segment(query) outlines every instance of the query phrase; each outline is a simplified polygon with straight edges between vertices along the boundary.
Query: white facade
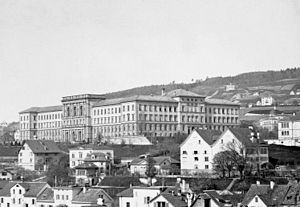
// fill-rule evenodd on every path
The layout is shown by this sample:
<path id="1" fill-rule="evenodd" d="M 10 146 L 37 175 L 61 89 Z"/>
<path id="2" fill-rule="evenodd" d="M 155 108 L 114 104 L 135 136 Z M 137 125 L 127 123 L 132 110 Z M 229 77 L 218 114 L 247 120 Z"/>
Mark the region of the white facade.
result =
<path id="1" fill-rule="evenodd" d="M 300 119 L 294 119 L 292 116 L 291 118 L 287 118 L 280 121 L 279 120 L 278 127 L 278 139 L 283 141 L 292 140 L 298 142 L 299 139 L 300 141 Z"/>
<path id="2" fill-rule="evenodd" d="M 181 164 L 181 170 L 183 174 L 185 170 L 186 171 L 193 172 L 198 172 L 202 171 L 207 172 L 211 172 L 212 168 L 213 151 L 210 145 L 198 134 L 196 130 L 194 130 L 187 138 L 182 144 L 180 148 Z"/>
<path id="3" fill-rule="evenodd" d="M 257 194 L 248 204 L 247 206 L 254 207 L 267 207 L 267 206 Z"/>
<path id="4" fill-rule="evenodd" d="M 74 149 L 70 149 L 69 152 L 69 160 L 70 168 L 73 168 L 79 165 L 80 164 L 82 164 L 89 154 L 94 153 L 99 153 L 108 154 L 110 157 L 111 162 L 113 163 L 114 157 L 114 153 L 112 149 L 101 149 L 83 148 L 76 148 Z M 96 162 L 95 164 L 97 165 Z"/>
<path id="5" fill-rule="evenodd" d="M 24 169 L 31 170 L 35 170 L 35 164 L 36 158 L 33 152 L 30 147 L 29 147 L 27 143 L 25 143 L 19 152 L 18 157 L 18 165 L 24 168 Z"/>
<path id="6" fill-rule="evenodd" d="M 148 207 L 148 202 L 161 193 L 160 187 L 158 186 L 156 187 L 134 187 L 133 190 L 133 197 L 119 197 L 119 207 L 128 207 L 128 202 L 130 207 Z"/>
<path id="7" fill-rule="evenodd" d="M 150 203 L 149 202 L 149 207 L 154 207 L 163 206 L 174 207 L 178 207 L 173 205 L 169 202 L 169 201 L 162 196 L 161 195 L 159 196 L 154 200 Z"/>

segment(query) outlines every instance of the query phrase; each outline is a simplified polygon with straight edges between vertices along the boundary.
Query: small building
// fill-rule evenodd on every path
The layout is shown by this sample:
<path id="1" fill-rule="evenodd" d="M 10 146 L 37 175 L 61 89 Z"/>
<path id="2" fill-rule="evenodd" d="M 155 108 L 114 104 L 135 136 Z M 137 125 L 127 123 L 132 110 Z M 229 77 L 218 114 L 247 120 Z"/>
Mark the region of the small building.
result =
<path id="1" fill-rule="evenodd" d="M 172 167 L 178 167 L 179 170 L 179 168 L 180 162 L 170 157 L 165 156 L 161 156 L 159 157 L 152 157 L 156 171 L 159 175 L 167 175 L 169 174 Z M 147 158 L 137 158 L 130 163 L 130 170 L 131 174 L 133 174 L 137 173 L 140 175 L 145 175 L 148 163 Z"/>
<path id="2" fill-rule="evenodd" d="M 110 162 L 113 163 L 114 163 L 114 152 L 112 148 L 105 146 L 88 146 L 86 147 L 80 147 L 69 149 L 69 156 L 70 168 L 74 168 L 80 164 L 84 163 L 85 161 L 89 161 L 92 156 L 92 154 L 97 155 L 99 153 L 105 154 L 106 157 L 109 158 Z M 98 162 L 98 164 L 101 164 L 101 162 Z M 96 155 L 95 158 L 97 157 Z"/>
<path id="3" fill-rule="evenodd" d="M 86 155 L 88 156 L 84 159 L 84 163 L 92 163 L 98 167 L 100 175 L 101 174 L 110 174 L 111 165 L 112 161 L 109 155 L 99 152 L 93 152 L 93 153 Z M 76 170 L 76 167 L 75 168 Z"/>
<path id="4" fill-rule="evenodd" d="M 91 188 L 83 187 L 56 187 L 52 188 L 48 188 L 41 192 L 37 198 L 37 206 L 42 207 L 40 206 L 48 207 L 52 206 L 57 207 L 55 206 L 83 207 L 91 207 L 89 206 L 98 207 L 113 207 L 113 200 L 110 195 L 107 194 L 103 189 L 95 187 L 89 187 Z"/>
<path id="5" fill-rule="evenodd" d="M 0 145 L 0 163 L 5 165 L 7 164 L 11 165 L 15 165 L 18 164 L 18 156 L 20 149 L 21 151 L 21 146 L 8 146 Z"/>
<path id="6" fill-rule="evenodd" d="M 58 163 L 60 158 L 62 154 L 62 152 L 58 147 L 54 141 L 48 140 L 26 140 L 24 144 L 18 154 L 18 165 L 24 168 L 25 169 L 31 170 L 46 171 L 49 165 L 53 163 L 54 164 Z"/>
<path id="7" fill-rule="evenodd" d="M 15 176 L 15 174 L 11 171 L 7 169 L 0 169 L 0 180 L 12 180 Z"/>
<path id="8" fill-rule="evenodd" d="M 288 185 L 277 185 L 272 181 L 271 180 L 270 184 L 260 184 L 258 181 L 257 184 L 252 184 L 250 188 L 246 194 L 242 202 L 243 207 L 244 206 L 259 207 L 278 206 L 291 206 L 289 205 L 283 205 L 285 198 L 289 191 L 290 186 Z"/>
<path id="9" fill-rule="evenodd" d="M 51 187 L 45 182 L 15 182 L 11 181 L 6 184 L 2 190 L 0 190 L 0 194 L 1 206 L 10 207 L 36 207 L 37 205 L 36 200 L 39 194 L 45 190 L 45 189 Z"/>
<path id="10" fill-rule="evenodd" d="M 94 185 L 98 182 L 97 177 L 99 176 L 98 171 L 99 167 L 92 163 L 83 163 L 75 167 L 76 172 L 75 173 L 75 183 L 82 186 L 87 185 Z"/>
<path id="11" fill-rule="evenodd" d="M 293 146 L 300 146 L 300 113 L 295 113 L 295 114 L 288 116 L 282 119 L 278 122 L 278 139 L 276 144 L 282 145 Z"/>

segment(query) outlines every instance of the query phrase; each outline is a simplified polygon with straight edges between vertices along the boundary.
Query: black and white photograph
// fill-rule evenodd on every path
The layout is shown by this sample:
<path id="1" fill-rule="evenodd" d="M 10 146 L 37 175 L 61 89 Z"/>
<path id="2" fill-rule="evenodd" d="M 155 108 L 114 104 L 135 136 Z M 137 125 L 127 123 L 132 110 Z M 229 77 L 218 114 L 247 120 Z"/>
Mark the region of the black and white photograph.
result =
<path id="1" fill-rule="evenodd" d="M 300 206 L 300 0 L 37 0 L 0 0 L 0 86 L 3 90 L 0 103 L 0 207 L 295 207 Z"/>

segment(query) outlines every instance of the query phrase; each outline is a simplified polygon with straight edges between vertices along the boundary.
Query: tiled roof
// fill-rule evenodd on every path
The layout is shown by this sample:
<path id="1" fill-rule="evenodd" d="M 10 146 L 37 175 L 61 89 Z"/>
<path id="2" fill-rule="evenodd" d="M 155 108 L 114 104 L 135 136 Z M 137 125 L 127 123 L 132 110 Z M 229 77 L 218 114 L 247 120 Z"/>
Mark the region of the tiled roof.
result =
<path id="1" fill-rule="evenodd" d="M 210 145 L 211 145 L 218 139 L 222 132 L 217 130 L 208 130 L 196 129 L 197 133 Z"/>
<path id="2" fill-rule="evenodd" d="M 254 144 L 251 141 L 251 130 L 247 128 L 229 128 L 228 130 L 232 132 L 232 133 L 240 142 L 246 146 L 249 146 Z"/>
<path id="3" fill-rule="evenodd" d="M 18 154 L 21 148 L 21 146 L 12 147 L 10 146 L 6 146 L 0 145 L 0 157 L 18 157 Z"/>
<path id="4" fill-rule="evenodd" d="M 84 190 L 79 191 L 79 193 L 75 196 L 73 198 L 72 202 L 77 203 L 77 202 L 84 203 L 82 202 L 91 203 L 97 203 L 97 199 L 101 196 L 99 195 L 103 195 L 105 202 L 113 202 L 113 200 L 103 189 L 97 188 L 87 188 L 85 192 L 84 191 Z"/>
<path id="5" fill-rule="evenodd" d="M 177 89 L 172 91 L 171 91 L 167 93 L 167 96 L 174 97 L 199 97 L 203 98 L 205 97 L 204 95 L 200 95 L 183 89 Z"/>
<path id="6" fill-rule="evenodd" d="M 49 185 L 45 182 L 12 182 L 14 181 L 7 183 L 8 184 L 1 190 L 0 191 L 0 196 L 10 196 L 10 189 L 14 186 L 18 184 L 24 188 L 26 192 L 25 191 L 24 197 L 36 197 L 46 185 L 47 186 Z"/>
<path id="7" fill-rule="evenodd" d="M 103 106 L 112 105 L 116 105 L 122 103 L 134 101 L 142 101 L 159 102 L 166 102 L 177 103 L 177 101 L 167 96 L 148 95 L 147 95 L 136 95 L 134 96 L 122 98 L 112 99 L 103 100 L 93 104 L 93 107 Z"/>
<path id="8" fill-rule="evenodd" d="M 88 163 L 84 162 L 85 163 L 82 163 L 75 167 L 75 169 L 96 169 L 99 167 L 97 166 L 96 165 L 92 163 Z"/>
<path id="9" fill-rule="evenodd" d="M 284 200 L 286 194 L 289 188 L 289 186 L 287 185 L 275 185 L 273 189 L 270 188 L 270 185 L 252 184 L 250 188 L 246 194 L 242 202 L 243 207 L 244 206 L 248 205 L 251 200 L 257 195 L 260 197 L 267 206 L 279 206 Z"/>
<path id="10" fill-rule="evenodd" d="M 222 105 L 227 105 L 240 106 L 240 104 L 229 101 L 224 99 L 220 99 L 206 98 L 205 101 L 207 104 L 211 104 Z"/>
<path id="11" fill-rule="evenodd" d="M 286 206 L 295 205 L 295 201 L 300 202 L 297 200 L 299 200 L 298 196 L 299 196 L 300 189 L 300 185 L 297 183 L 293 183 L 295 184 L 289 184 L 289 187 L 288 192 L 287 192 L 283 201 L 282 204 Z"/>
<path id="12" fill-rule="evenodd" d="M 38 112 L 36 113 L 51 112 L 58 111 L 62 111 L 62 105 L 58 105 L 56 106 L 39 107 L 32 107 L 18 113 L 21 113 L 19 114 L 25 113 Z"/>
<path id="13" fill-rule="evenodd" d="M 33 152 L 34 153 L 60 153 L 62 152 L 58 147 L 54 141 L 48 140 L 28 140 L 24 143 L 27 143 L 30 148 Z"/>
<path id="14" fill-rule="evenodd" d="M 92 161 L 96 162 L 97 161 L 107 161 L 106 156 L 106 154 L 99 152 L 93 152 L 95 153 L 88 154 L 86 158 L 83 160 L 88 161 Z M 94 156 L 94 159 L 92 159 L 92 156 Z"/>
<path id="15" fill-rule="evenodd" d="M 54 192 L 52 188 L 45 188 L 43 192 L 41 193 L 40 194 L 37 198 L 38 201 L 54 201 Z"/>
<path id="16" fill-rule="evenodd" d="M 170 157 L 166 156 L 160 156 L 158 157 L 152 157 L 155 163 L 156 164 L 160 165 L 161 164 L 166 160 L 169 160 L 171 164 L 179 164 L 180 162 Z M 144 159 L 138 158 L 136 159 L 135 159 L 129 164 L 134 165 L 141 163 L 142 161 L 146 161 L 147 163 L 147 158 L 142 158 Z"/>
<path id="17" fill-rule="evenodd" d="M 118 197 L 133 197 L 133 188 L 129 188 L 117 194 Z"/>
<path id="18" fill-rule="evenodd" d="M 181 207 L 187 207 L 187 203 L 183 200 L 181 196 L 177 196 L 167 193 L 161 193 L 160 196 L 164 197 L 172 206 Z M 154 200 L 155 199 L 151 200 L 154 201 Z"/>

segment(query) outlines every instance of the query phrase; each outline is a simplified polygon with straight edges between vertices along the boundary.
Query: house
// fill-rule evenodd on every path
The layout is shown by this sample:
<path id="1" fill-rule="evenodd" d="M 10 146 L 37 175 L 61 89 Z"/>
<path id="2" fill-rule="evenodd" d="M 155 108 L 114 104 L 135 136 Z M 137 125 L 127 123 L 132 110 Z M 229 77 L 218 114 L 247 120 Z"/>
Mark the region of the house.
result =
<path id="1" fill-rule="evenodd" d="M 294 113 L 293 115 L 287 116 L 279 121 L 278 124 L 278 140 L 275 141 L 277 141 L 275 144 L 290 146 L 300 146 L 300 113 Z"/>
<path id="2" fill-rule="evenodd" d="M 130 188 L 129 188 L 117 194 L 119 198 L 119 207 L 148 207 L 148 203 L 154 198 L 160 194 L 164 189 L 160 186 L 143 187 L 141 186 L 135 186 Z"/>
<path id="3" fill-rule="evenodd" d="M 100 158 L 100 154 L 97 153 L 101 153 L 104 154 L 110 159 L 108 160 L 112 163 L 114 163 L 114 151 L 110 147 L 104 146 L 88 146 L 86 147 L 80 147 L 69 149 L 69 156 L 70 168 L 74 168 L 80 164 L 81 164 L 86 161 L 89 161 L 90 157 L 91 159 L 93 154 L 94 155 L 96 159 Z M 98 165 L 96 163 L 100 164 L 105 162 L 99 162 L 95 160 L 94 164 Z"/>
<path id="4" fill-rule="evenodd" d="M 99 167 L 92 163 L 83 163 L 75 167 L 76 172 L 75 173 L 75 183 L 82 186 L 87 185 L 85 184 L 91 185 L 95 185 L 97 182 L 97 177 L 99 177 L 98 171 Z"/>
<path id="5" fill-rule="evenodd" d="M 110 172 L 112 161 L 109 155 L 99 152 L 93 152 L 89 154 L 87 154 L 87 155 L 83 162 L 84 163 L 92 163 L 98 167 L 99 171 L 99 173 L 104 174 L 110 174 Z M 76 170 L 76 167 L 75 168 Z"/>
<path id="6" fill-rule="evenodd" d="M 275 104 L 275 100 L 272 95 L 274 95 L 270 92 L 266 91 L 261 94 L 260 95 L 261 99 L 260 104 L 256 104 L 258 105 L 265 106 L 270 106 Z"/>
<path id="7" fill-rule="evenodd" d="M 197 129 L 192 132 L 184 141 L 180 146 L 180 150 L 181 174 L 187 174 L 185 173 L 191 174 L 201 172 L 212 172 L 212 160 L 214 156 L 212 145 L 219 137 L 221 135 L 221 131 L 213 130 L 203 130 Z"/>
<path id="8" fill-rule="evenodd" d="M 51 187 L 46 183 L 44 182 L 15 182 L 11 181 L 6 184 L 2 190 L 0 190 L 0 194 L 1 206 L 10 207 L 36 207 L 37 205 L 36 200 L 40 193 L 44 191 L 44 189 Z"/>
<path id="9" fill-rule="evenodd" d="M 172 207 L 191 207 L 189 206 L 188 206 L 188 202 L 183 196 L 174 194 L 175 193 L 166 193 L 164 192 L 158 195 L 149 202 L 149 207 L 167 207 L 165 206 Z M 191 197 L 188 198 L 191 199 Z M 191 201 L 190 202 L 191 204 Z"/>
<path id="10" fill-rule="evenodd" d="M 262 142 L 250 129 L 246 128 L 227 128 L 221 135 L 221 132 L 213 130 L 194 130 L 186 139 L 180 146 L 181 166 L 181 174 L 208 173 L 213 173 L 213 159 L 216 154 L 222 151 L 229 150 L 231 146 L 239 153 L 247 158 L 254 168 L 260 167 L 269 161 L 268 154 L 268 147 L 266 143 Z"/>
<path id="11" fill-rule="evenodd" d="M 289 191 L 290 187 L 289 185 L 277 185 L 272 181 L 271 180 L 270 184 L 260 184 L 260 182 L 257 182 L 257 184 L 252 184 L 250 188 L 246 194 L 242 202 L 243 207 L 244 206 L 258 207 L 277 206 L 281 206 L 285 200 L 286 196 Z"/>
<path id="12" fill-rule="evenodd" d="M 42 191 L 37 198 L 37 206 L 42 207 L 65 206 L 80 207 L 84 206 L 85 207 L 91 206 L 96 207 L 100 207 L 104 206 L 109 207 L 113 207 L 113 200 L 110 195 L 107 194 L 103 189 L 95 187 L 91 188 L 83 187 L 55 187 L 53 188 L 47 188 Z"/>
<path id="13" fill-rule="evenodd" d="M 213 144 L 213 153 L 214 155 L 222 151 L 230 149 L 234 149 L 239 153 L 245 157 L 250 165 L 251 165 L 253 170 L 259 170 L 256 168 L 262 168 L 262 166 L 269 162 L 268 145 L 262 140 L 260 138 L 258 133 L 253 132 L 253 130 L 246 128 L 228 128 Z"/>
<path id="14" fill-rule="evenodd" d="M 24 169 L 33 170 L 46 171 L 48 167 L 51 163 L 58 163 L 60 158 L 62 154 L 62 152 L 58 147 L 54 141 L 48 140 L 26 140 L 24 144 L 18 154 L 18 165 L 24 168 Z"/>
<path id="15" fill-rule="evenodd" d="M 12 180 L 14 178 L 15 174 L 11 171 L 7 169 L 0 169 L 0 180 Z"/>
<path id="16" fill-rule="evenodd" d="M 206 190 L 204 192 L 199 194 L 190 207 L 222 207 L 229 206 L 227 207 L 234 206 L 240 206 L 238 205 L 242 202 L 243 196 L 243 195 L 236 194 L 232 192 L 228 191 L 227 191 Z"/>
<path id="17" fill-rule="evenodd" d="M 166 175 L 170 173 L 170 171 L 172 168 L 177 166 L 179 169 L 179 166 L 180 162 L 170 157 L 166 156 L 160 156 L 158 157 L 152 157 L 152 158 L 154 162 L 154 166 L 158 174 L 162 175 Z M 130 170 L 131 174 L 133 174 L 137 173 L 140 175 L 145 175 L 148 163 L 147 158 L 136 158 L 138 159 L 134 159 L 130 164 Z"/>

